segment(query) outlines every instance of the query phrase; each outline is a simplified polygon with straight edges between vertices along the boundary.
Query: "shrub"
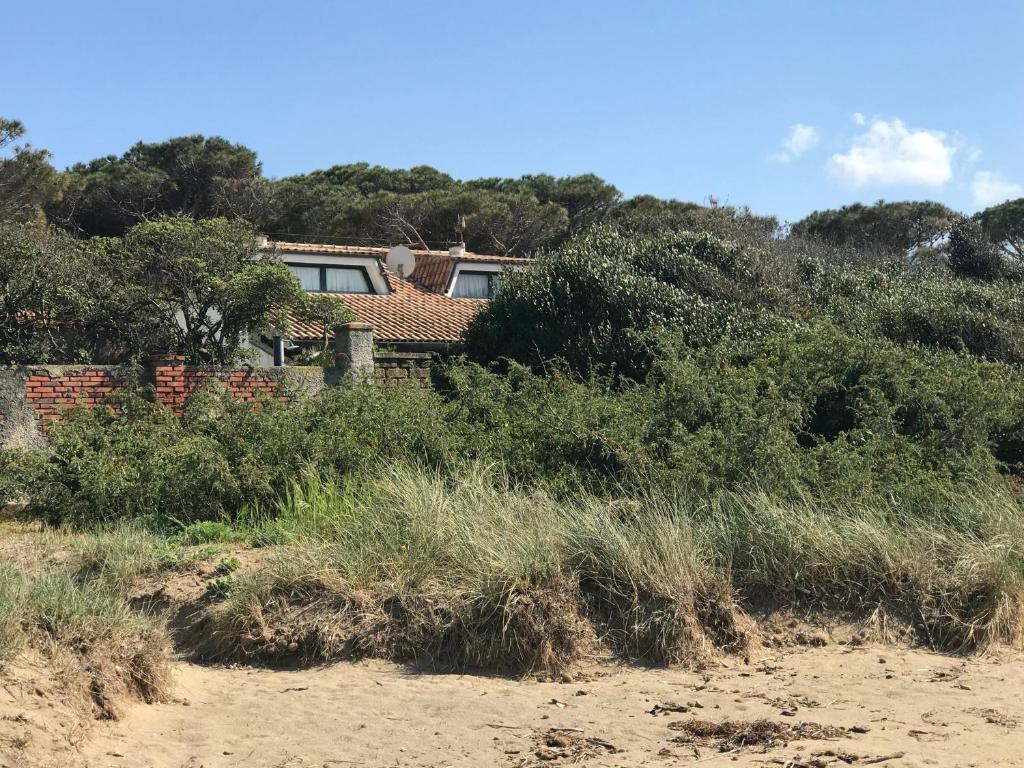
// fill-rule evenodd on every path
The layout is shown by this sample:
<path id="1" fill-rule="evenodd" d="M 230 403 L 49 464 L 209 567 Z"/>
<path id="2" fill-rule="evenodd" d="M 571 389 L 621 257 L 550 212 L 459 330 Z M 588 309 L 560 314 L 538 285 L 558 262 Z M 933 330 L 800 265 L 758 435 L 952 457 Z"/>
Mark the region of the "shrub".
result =
<path id="1" fill-rule="evenodd" d="M 50 431 L 50 452 L 32 495 L 31 509 L 55 525 L 65 521 L 76 524 L 150 515 L 160 515 L 183 521 L 224 518 L 241 503 L 240 488 L 217 443 L 200 435 L 188 435 L 169 409 L 142 401 L 129 394 L 130 405 L 119 414 L 108 408 L 77 409 Z"/>
<path id="2" fill-rule="evenodd" d="M 342 475 L 387 458 L 407 458 L 438 464 L 453 450 L 442 399 L 435 393 L 408 387 L 384 392 L 366 387 L 330 389 L 307 403 L 287 407 L 268 400 L 254 405 L 209 391 L 198 392 L 190 399 L 180 420 L 167 408 L 144 401 L 137 392 L 123 393 L 106 408 L 73 410 L 65 421 L 53 425 L 48 452 L 3 455 L 3 460 L 21 467 L 9 486 L 14 490 L 31 487 L 30 513 L 53 524 L 85 525 L 126 518 L 161 518 L 183 524 L 232 520 L 245 506 L 263 507 L 275 501 L 293 479 L 309 466 Z"/>
<path id="3" fill-rule="evenodd" d="M 384 390 L 368 384 L 351 387 L 329 388 L 314 399 L 302 404 L 291 414 L 310 437 L 313 447 L 314 465 L 340 474 L 363 469 L 388 459 L 412 458 L 433 465 L 441 463 L 458 447 L 454 441 L 443 400 L 433 391 L 407 386 Z"/>
<path id="4" fill-rule="evenodd" d="M 20 450 L 0 450 L 0 506 L 8 503 L 15 504 L 28 500 L 39 476 L 44 471 L 45 463 L 44 454 L 39 451 L 22 449 Z"/>
<path id="5" fill-rule="evenodd" d="M 476 317 L 466 334 L 467 348 L 472 358 L 486 364 L 506 356 L 542 371 L 549 360 L 559 358 L 580 375 L 612 372 L 642 381 L 658 357 L 657 331 L 669 332 L 697 350 L 729 339 L 752 341 L 791 327 L 828 319 L 849 333 L 870 338 L 880 337 L 904 345 L 963 351 L 985 358 L 1015 363 L 1024 362 L 1024 309 L 1018 284 L 1005 280 L 980 283 L 933 270 L 914 268 L 906 260 L 799 239 L 726 242 L 707 234 L 687 233 L 623 236 L 602 229 L 578 236 L 560 250 L 541 258 L 528 270 L 507 275 L 494 301 Z"/>
<path id="6" fill-rule="evenodd" d="M 551 368 L 547 376 L 535 374 L 522 365 L 511 364 L 501 373 L 461 361 L 439 369 L 439 379 L 447 397 L 449 418 L 457 430 L 463 457 L 498 462 L 519 482 L 542 481 L 571 493 L 582 484 L 586 486 L 616 485 L 630 473 L 640 475 L 650 470 L 651 455 L 641 427 L 649 411 L 644 401 L 645 394 L 639 387 L 613 387 L 609 380 L 596 378 L 585 381 L 571 373 Z"/>
<path id="7" fill-rule="evenodd" d="M 750 253 L 706 234 L 682 233 L 623 237 L 611 230 L 600 229 L 583 234 L 558 251 L 539 259 L 529 270 L 505 275 L 495 300 L 474 319 L 466 333 L 466 345 L 472 357 L 483 362 L 506 356 L 540 369 L 551 358 L 564 359 L 573 370 L 584 374 L 613 371 L 634 378 L 642 378 L 655 354 L 652 332 L 672 326 L 680 328 L 694 346 L 711 343 L 758 321 L 736 308 L 742 302 L 757 304 L 767 299 L 757 259 Z"/>
<path id="8" fill-rule="evenodd" d="M 827 322 L 791 326 L 756 338 L 729 338 L 694 349 L 685 335 L 660 335 L 645 383 L 594 375 L 586 378 L 551 363 L 542 375 L 514 362 L 488 368 L 458 359 L 436 369 L 439 392 L 409 387 L 383 390 L 368 386 L 327 390 L 311 400 L 287 406 L 268 402 L 255 406 L 204 393 L 190 401 L 180 422 L 168 411 L 127 396 L 122 417 L 103 410 L 77 413 L 53 430 L 51 451 L 16 463 L 32 489 L 30 513 L 56 523 L 79 525 L 125 518 L 170 519 L 187 528 L 182 536 L 229 536 L 226 524 L 244 512 L 244 534 L 257 544 L 282 543 L 292 537 L 289 520 L 273 521 L 268 512 L 305 472 L 344 485 L 347 478 L 395 460 L 441 469 L 469 460 L 497 463 L 519 484 L 541 484 L 570 496 L 581 489 L 605 493 L 652 486 L 705 494 L 758 488 L 779 495 L 877 494 L 927 506 L 934 491 L 993 481 L 1002 473 L 1021 474 L 1024 464 L 1024 388 L 1014 368 L 964 354 L 915 349 L 843 332 Z"/>

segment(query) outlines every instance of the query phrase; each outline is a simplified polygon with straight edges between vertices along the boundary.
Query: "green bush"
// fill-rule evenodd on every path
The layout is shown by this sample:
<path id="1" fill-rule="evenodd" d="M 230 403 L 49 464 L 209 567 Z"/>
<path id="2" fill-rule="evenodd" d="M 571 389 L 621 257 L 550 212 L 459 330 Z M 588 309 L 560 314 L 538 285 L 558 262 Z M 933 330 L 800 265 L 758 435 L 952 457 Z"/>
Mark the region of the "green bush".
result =
<path id="1" fill-rule="evenodd" d="M 507 357 L 541 369 L 546 361 L 557 357 L 582 374 L 611 371 L 634 378 L 642 378 L 655 356 L 654 332 L 671 327 L 679 328 L 693 346 L 711 343 L 730 334 L 750 332 L 760 324 L 758 316 L 740 310 L 740 304 L 758 305 L 770 299 L 767 282 L 757 255 L 707 234 L 683 233 L 623 236 L 611 230 L 597 229 L 576 238 L 560 250 L 539 259 L 529 270 L 505 275 L 495 300 L 473 320 L 465 336 L 470 355 L 481 362 Z"/>
<path id="2" fill-rule="evenodd" d="M 1013 369 L 950 353 L 914 351 L 891 344 L 863 341 L 823 324 L 811 329 L 772 336 L 758 343 L 738 342 L 662 358 L 649 380 L 651 414 L 645 437 L 657 449 L 660 485 L 679 484 L 706 493 L 747 486 L 787 494 L 795 490 L 817 494 L 896 496 L 925 503 L 933 489 L 995 480 L 1000 472 L 1021 473 L 1019 438 L 1024 411 L 1024 384 Z"/>
<path id="3" fill-rule="evenodd" d="M 149 404 L 127 394 L 130 404 L 122 413 L 115 413 L 113 408 L 77 409 L 50 431 L 50 448 L 45 465 L 31 493 L 31 509 L 54 524 L 65 522 L 79 524 L 152 515 L 168 517 L 185 522 L 198 519 L 218 519 L 226 516 L 242 502 L 239 486 L 217 443 L 202 436 L 188 434 L 169 409 Z"/>
<path id="4" fill-rule="evenodd" d="M 26 454 L 5 454 L 0 459 L 19 467 L 15 479 L 8 482 L 12 492 L 22 489 L 32 498 L 28 513 L 54 524 L 81 526 L 125 518 L 167 519 L 186 526 L 197 521 L 215 525 L 235 518 L 244 507 L 269 506 L 306 467 L 344 475 L 388 458 L 404 458 L 438 464 L 453 450 L 442 399 L 436 393 L 406 387 L 385 392 L 369 386 L 331 389 L 308 402 L 286 407 L 269 400 L 253 405 L 210 391 L 200 391 L 190 398 L 181 420 L 165 407 L 145 402 L 138 393 L 125 392 L 104 408 L 74 410 L 51 430 L 49 451 Z"/>
<path id="5" fill-rule="evenodd" d="M 657 332 L 671 332 L 690 348 L 699 349 L 727 340 L 753 341 L 792 326 L 829 320 L 850 334 L 893 341 L 904 346 L 964 351 L 979 357 L 1013 363 L 1024 363 L 1024 300 L 1018 283 L 1006 279 L 980 283 L 937 270 L 915 269 L 905 260 L 798 239 L 732 242 L 689 232 L 626 236 L 599 229 L 578 236 L 558 251 L 542 257 L 529 270 L 505 275 L 495 300 L 476 317 L 465 335 L 468 353 L 484 364 L 507 357 L 542 371 L 551 359 L 560 359 L 578 374 L 613 373 L 642 381 L 658 358 Z"/>
<path id="6" fill-rule="evenodd" d="M 8 503 L 19 503 L 29 498 L 39 476 L 44 470 L 46 461 L 43 453 L 39 451 L 22 449 L 20 450 L 0 450 L 0 505 Z"/>
<path id="7" fill-rule="evenodd" d="M 981 223 L 975 218 L 959 217 L 953 224 L 950 231 L 948 251 L 949 268 L 956 274 L 968 278 L 983 280 L 992 280 L 1004 275 L 1009 271 L 997 247 L 988 237 Z"/>
<path id="8" fill-rule="evenodd" d="M 365 387 L 331 389 L 310 400 L 288 406 L 266 403 L 258 407 L 203 393 L 191 400 L 181 421 L 165 409 L 129 398 L 122 403 L 125 414 L 79 411 L 52 432 L 51 450 L 18 463 L 31 484 L 31 513 L 55 523 L 82 525 L 121 518 L 172 519 L 197 543 L 232 535 L 226 524 L 244 512 L 243 529 L 253 543 L 284 543 L 292 535 L 287 521 L 274 521 L 266 512 L 307 473 L 339 482 L 394 460 L 436 468 L 455 467 L 468 460 L 499 464 L 519 484 L 541 483 L 568 495 L 584 490 L 607 493 L 653 486 L 709 496 L 723 491 L 762 490 L 787 498 L 800 495 L 898 497 L 911 505 L 927 505 L 935 493 L 1024 472 L 1024 383 L 1015 368 L 965 354 L 913 348 L 844 332 L 828 322 L 792 326 L 757 338 L 731 338 L 694 348 L 685 334 L 661 334 L 645 382 L 578 374 L 552 364 L 541 374 L 513 362 L 491 369 L 459 359 L 437 368 L 438 391 Z"/>
<path id="9" fill-rule="evenodd" d="M 230 518 L 247 499 L 272 498 L 274 491 L 259 474 L 260 463 L 246 461 L 248 453 L 262 448 L 258 440 L 246 452 L 230 452 L 230 446 L 195 426 L 196 419 L 179 420 L 168 408 L 146 402 L 137 393 L 126 393 L 106 408 L 72 410 L 67 419 L 53 426 L 49 434 L 50 450 L 35 459 L 41 463 L 33 475 L 30 512 L 55 524 L 66 523 L 81 525 L 116 519 L 149 517 L 175 520 L 185 524 L 195 520 L 217 520 Z M 272 424 L 271 412 L 256 415 L 265 424 Z M 247 407 L 235 412 L 250 417 L 256 410 Z M 201 396 L 196 407 L 205 402 Z"/>
<path id="10" fill-rule="evenodd" d="M 867 338 L 883 338 L 905 346 L 962 351 L 983 358 L 1018 364 L 1024 361 L 1024 298 L 1018 285 L 1008 281 L 982 283 L 944 275 L 908 274 L 905 267 L 895 264 L 878 266 L 849 264 L 834 265 L 812 260 L 803 265 L 802 290 L 792 296 L 790 312 L 803 320 L 824 316 L 847 332 Z"/>

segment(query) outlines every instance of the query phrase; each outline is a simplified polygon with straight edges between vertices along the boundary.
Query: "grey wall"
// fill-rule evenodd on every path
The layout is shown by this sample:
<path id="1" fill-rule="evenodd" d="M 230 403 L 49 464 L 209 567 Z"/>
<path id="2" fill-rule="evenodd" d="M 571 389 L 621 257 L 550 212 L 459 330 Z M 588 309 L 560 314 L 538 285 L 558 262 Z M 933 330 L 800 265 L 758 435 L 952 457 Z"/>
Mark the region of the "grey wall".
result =
<path id="1" fill-rule="evenodd" d="M 0 367 L 0 447 L 7 448 L 41 446 L 44 441 L 37 421 L 36 414 L 27 397 L 26 382 L 30 370 L 22 367 Z"/>

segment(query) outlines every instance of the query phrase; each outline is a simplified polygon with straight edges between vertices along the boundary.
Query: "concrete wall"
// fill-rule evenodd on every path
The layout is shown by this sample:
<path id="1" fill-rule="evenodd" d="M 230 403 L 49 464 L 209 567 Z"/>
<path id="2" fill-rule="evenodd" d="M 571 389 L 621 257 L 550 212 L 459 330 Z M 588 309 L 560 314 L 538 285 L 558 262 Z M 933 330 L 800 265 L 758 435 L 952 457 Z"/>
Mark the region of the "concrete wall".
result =
<path id="1" fill-rule="evenodd" d="M 374 360 L 375 350 L 371 325 L 361 322 L 350 322 L 334 327 L 335 365 L 340 376 L 356 381 L 367 381 L 372 379 L 374 370 Z"/>
<path id="2" fill-rule="evenodd" d="M 22 367 L 0 367 L 0 447 L 38 447 L 42 442 L 39 426 L 39 419 L 28 397 L 28 378 L 35 370 Z"/>
<path id="3" fill-rule="evenodd" d="M 393 387 L 404 383 L 426 388 L 430 388 L 430 368 L 435 355 L 429 352 L 399 352 L 376 347 L 373 340 L 372 326 L 358 321 L 340 325 L 334 329 L 335 347 L 335 360 L 339 376 L 358 381 L 371 381 L 380 387 Z"/>

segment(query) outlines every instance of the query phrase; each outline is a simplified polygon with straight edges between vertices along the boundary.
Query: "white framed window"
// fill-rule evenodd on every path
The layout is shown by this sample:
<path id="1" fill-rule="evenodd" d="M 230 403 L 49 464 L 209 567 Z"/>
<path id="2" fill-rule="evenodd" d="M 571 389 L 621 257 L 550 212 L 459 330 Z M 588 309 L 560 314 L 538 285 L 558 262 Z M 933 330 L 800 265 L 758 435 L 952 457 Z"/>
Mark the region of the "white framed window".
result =
<path id="1" fill-rule="evenodd" d="M 298 279 L 303 290 L 310 292 L 322 292 L 368 294 L 375 293 L 372 286 L 365 268 L 358 266 L 330 266 L 289 264 L 289 268 Z"/>
<path id="2" fill-rule="evenodd" d="M 497 288 L 500 275 L 496 272 L 485 272 L 459 271 L 452 295 L 459 298 L 471 298 L 486 299 L 493 298 Z"/>
<path id="3" fill-rule="evenodd" d="M 320 267 L 289 265 L 289 268 L 299 281 L 302 289 L 305 291 L 320 291 Z"/>
<path id="4" fill-rule="evenodd" d="M 370 286 L 368 277 L 364 269 L 360 267 L 325 267 L 324 290 L 329 292 L 348 293 L 357 293 L 364 294 L 373 292 Z"/>

